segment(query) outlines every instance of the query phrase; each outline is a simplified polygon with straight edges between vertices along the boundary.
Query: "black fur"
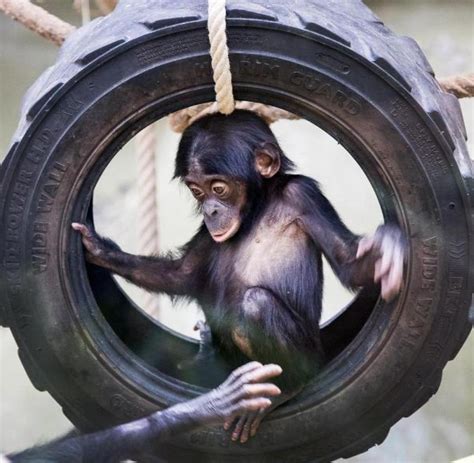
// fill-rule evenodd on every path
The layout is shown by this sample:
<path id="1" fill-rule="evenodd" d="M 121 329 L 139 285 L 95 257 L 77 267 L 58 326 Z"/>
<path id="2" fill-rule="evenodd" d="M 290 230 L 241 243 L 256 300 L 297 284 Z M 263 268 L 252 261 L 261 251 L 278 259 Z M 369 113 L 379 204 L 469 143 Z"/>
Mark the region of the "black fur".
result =
<path id="1" fill-rule="evenodd" d="M 281 157 L 281 174 L 287 173 L 295 167 L 292 161 L 282 152 L 274 135 L 267 124 L 253 112 L 242 110 L 237 110 L 230 116 L 219 114 L 213 114 L 197 121 L 184 131 L 178 149 L 175 165 L 175 178 L 184 178 L 189 171 L 190 159 L 197 160 L 206 174 L 220 174 L 244 181 L 248 185 L 261 185 L 261 179 L 254 167 L 254 154 L 256 149 L 263 147 L 265 143 L 272 143 L 279 149 Z"/>
<path id="2" fill-rule="evenodd" d="M 323 282 L 321 254 L 324 254 L 343 283 L 350 288 L 373 283 L 374 255 L 356 262 L 355 257 L 359 238 L 347 229 L 314 180 L 304 176 L 292 174 L 293 164 L 283 152 L 268 125 L 255 114 L 247 111 L 236 111 L 230 116 L 212 115 L 197 121 L 185 131 L 179 146 L 174 176 L 183 179 L 192 171 L 202 175 L 218 175 L 245 184 L 247 201 L 241 213 L 242 221 L 236 234 L 222 243 L 214 242 L 204 224 L 176 258 L 133 256 L 114 249 L 104 240 L 97 245 L 108 248 L 104 258 L 90 259 L 92 263 L 102 266 L 149 290 L 196 299 L 203 309 L 217 345 L 232 365 L 245 360 L 244 350 L 236 343 L 232 333 L 237 329 L 246 337 L 251 347 L 246 353 L 256 360 L 280 364 L 284 371 L 280 384 L 286 389 L 296 389 L 307 382 L 325 361 L 319 331 Z M 257 229 L 263 234 L 273 233 L 277 242 L 280 237 L 288 239 L 283 230 L 289 217 L 298 235 L 291 249 L 286 245 L 284 258 L 264 276 L 253 275 L 252 284 L 246 283 L 235 265 L 241 255 L 241 245 L 254 242 Z M 280 170 L 270 178 L 262 176 L 256 167 L 256 152 L 270 145 L 280 160 Z M 245 305 L 247 290 L 253 295 L 253 305 L 259 313 L 257 318 Z M 266 245 L 278 254 L 278 244 L 270 242 Z M 270 259 L 263 254 L 261 259 Z"/>
<path id="3" fill-rule="evenodd" d="M 314 180 L 303 176 L 290 174 L 294 167 L 293 163 L 283 152 L 268 125 L 254 113 L 246 111 L 235 111 L 230 117 L 219 114 L 209 116 L 197 121 L 184 132 L 176 157 L 175 177 L 183 178 L 189 173 L 190 167 L 197 164 L 206 175 L 220 174 L 245 183 L 248 193 L 248 201 L 244 212 L 245 216 L 238 234 L 223 245 L 217 245 L 207 238 L 204 225 L 193 240 L 207 241 L 206 251 L 201 255 L 205 262 L 199 275 L 197 298 L 204 311 L 219 346 L 230 358 L 241 358 L 241 352 L 235 349 L 231 336 L 231 330 L 240 325 L 252 342 L 252 348 L 257 359 L 264 362 L 270 361 L 280 364 L 284 371 L 282 382 L 289 387 L 306 382 L 320 367 L 324 358 L 319 336 L 323 279 L 321 256 L 322 249 L 316 245 L 311 245 L 311 255 L 303 255 L 298 269 L 280 274 L 276 268 L 273 281 L 267 288 L 269 309 L 262 312 L 262 320 L 248 320 L 239 307 L 246 289 L 235 276 L 232 267 L 235 250 L 241 240 L 254 229 L 271 201 L 292 202 L 301 212 L 316 213 L 325 221 L 330 222 L 328 230 L 334 230 L 347 242 L 355 243 L 358 239 L 344 225 Z M 255 168 L 255 151 L 269 143 L 279 151 L 281 167 L 279 171 L 272 179 L 264 179 Z M 295 285 L 294 277 L 304 280 Z M 282 343 L 275 343 L 276 338 L 281 339 Z M 335 259 L 330 259 L 331 263 L 336 266 Z"/>

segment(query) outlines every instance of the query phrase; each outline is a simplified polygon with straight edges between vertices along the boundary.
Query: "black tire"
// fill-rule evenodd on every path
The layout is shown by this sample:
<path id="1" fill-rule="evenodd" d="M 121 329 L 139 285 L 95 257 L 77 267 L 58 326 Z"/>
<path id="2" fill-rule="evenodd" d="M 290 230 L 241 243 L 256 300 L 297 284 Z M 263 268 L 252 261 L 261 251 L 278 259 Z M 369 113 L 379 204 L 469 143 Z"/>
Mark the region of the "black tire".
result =
<path id="1" fill-rule="evenodd" d="M 379 197 L 386 219 L 399 222 L 410 238 L 408 274 L 403 293 L 395 304 L 372 303 L 361 325 L 354 329 L 337 321 L 326 328 L 326 339 L 338 338 L 331 363 L 299 397 L 275 412 L 247 445 L 232 444 L 221 429 L 204 429 L 176 438 L 159 453 L 168 461 L 219 462 L 320 462 L 355 455 L 383 441 L 393 423 L 413 413 L 437 391 L 444 365 L 457 353 L 469 333 L 468 310 L 473 290 L 472 199 L 473 167 L 467 153 L 462 117 L 457 99 L 441 91 L 421 50 L 412 39 L 395 36 L 360 1 L 298 0 L 271 6 L 268 1 L 228 0 L 228 30 L 235 95 L 237 99 L 258 101 L 285 108 L 319 125 L 343 144 L 366 171 Z M 96 181 L 114 153 L 141 128 L 174 110 L 214 99 L 206 26 L 205 1 L 123 0 L 112 15 L 94 21 L 74 33 L 62 47 L 57 63 L 41 76 L 25 97 L 20 124 L 1 172 L 0 213 L 0 305 L 3 323 L 9 325 L 19 346 L 20 357 L 36 388 L 50 392 L 74 424 L 87 431 L 148 414 L 157 408 L 190 398 L 203 390 L 175 369 L 177 359 L 191 356 L 197 346 L 160 328 L 136 310 L 115 310 L 130 305 L 106 273 L 85 267 L 79 237 L 71 232 L 70 222 L 85 220 Z M 355 301 L 365 308 L 365 299 Z"/>

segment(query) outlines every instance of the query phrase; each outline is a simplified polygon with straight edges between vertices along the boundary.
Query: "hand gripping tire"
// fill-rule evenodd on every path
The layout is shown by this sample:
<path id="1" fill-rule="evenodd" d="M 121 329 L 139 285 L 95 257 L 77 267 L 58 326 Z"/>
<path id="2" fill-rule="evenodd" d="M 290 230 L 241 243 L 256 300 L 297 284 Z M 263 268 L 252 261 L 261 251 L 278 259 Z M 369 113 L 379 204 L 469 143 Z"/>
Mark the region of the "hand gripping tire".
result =
<path id="1" fill-rule="evenodd" d="M 292 111 L 323 128 L 345 146 L 364 169 L 379 196 L 386 219 L 398 221 L 410 238 L 409 263 L 403 293 L 395 303 L 385 304 L 362 292 L 351 308 L 323 329 L 326 342 L 332 344 L 332 360 L 318 378 L 295 400 L 275 412 L 248 445 L 233 444 L 222 430 L 213 427 L 175 438 L 157 452 L 168 461 L 219 462 L 317 462 L 355 455 L 383 441 L 393 423 L 417 410 L 437 390 L 444 365 L 455 356 L 469 333 L 468 310 L 473 290 L 472 201 L 472 164 L 467 154 L 463 121 L 457 100 L 440 89 L 421 50 L 412 39 L 394 35 L 358 0 L 341 3 L 336 0 L 294 0 L 290 2 L 228 1 L 228 38 L 236 99 L 264 102 Z M 19 346 L 19 355 L 36 388 L 48 391 L 61 405 L 69 419 L 85 431 L 128 420 L 201 393 L 205 381 L 189 378 L 175 366 L 196 351 L 196 344 L 161 327 L 133 308 L 107 273 L 85 266 L 79 237 L 71 232 L 70 222 L 83 220 L 90 209 L 93 186 L 113 155 L 140 129 L 166 114 L 188 106 L 214 99 L 206 25 L 206 1 L 124 0 L 111 15 L 96 20 L 74 33 L 62 47 L 57 63 L 46 71 L 27 93 L 13 144 L 1 171 L 0 214 L 0 306 L 3 322 L 9 325 Z"/>

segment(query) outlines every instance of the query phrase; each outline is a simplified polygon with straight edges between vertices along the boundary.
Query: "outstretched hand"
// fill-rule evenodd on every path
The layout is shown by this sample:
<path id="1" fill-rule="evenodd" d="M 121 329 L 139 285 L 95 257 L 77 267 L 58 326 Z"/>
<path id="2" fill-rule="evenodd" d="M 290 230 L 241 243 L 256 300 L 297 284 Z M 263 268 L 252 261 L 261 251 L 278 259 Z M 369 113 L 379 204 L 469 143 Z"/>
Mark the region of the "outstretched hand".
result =
<path id="1" fill-rule="evenodd" d="M 79 223 L 72 223 L 71 225 L 73 229 L 81 233 L 82 241 L 86 251 L 86 258 L 89 262 L 98 264 L 105 254 L 107 248 L 104 243 L 104 241 L 95 231 L 92 227 Z"/>
<path id="2" fill-rule="evenodd" d="M 361 259 L 370 254 L 374 257 L 374 262 L 373 279 L 376 283 L 380 282 L 381 286 L 381 296 L 386 301 L 390 301 L 394 299 L 400 291 L 403 279 L 403 268 L 406 252 L 406 248 L 405 241 L 401 232 L 397 227 L 390 225 L 383 225 L 378 228 L 374 235 L 363 237 L 358 244 L 356 259 Z"/>

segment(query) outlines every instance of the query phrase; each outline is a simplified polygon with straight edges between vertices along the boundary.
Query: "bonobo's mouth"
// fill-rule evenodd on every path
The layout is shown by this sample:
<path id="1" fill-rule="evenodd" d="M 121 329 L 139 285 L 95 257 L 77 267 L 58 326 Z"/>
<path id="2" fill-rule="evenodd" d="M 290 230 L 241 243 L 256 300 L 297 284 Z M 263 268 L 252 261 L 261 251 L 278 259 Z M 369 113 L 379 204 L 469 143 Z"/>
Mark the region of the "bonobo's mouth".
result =
<path id="1" fill-rule="evenodd" d="M 211 232 L 211 235 L 215 242 L 220 243 L 225 241 L 233 236 L 237 231 L 240 225 L 240 221 L 235 221 L 226 231 Z"/>

